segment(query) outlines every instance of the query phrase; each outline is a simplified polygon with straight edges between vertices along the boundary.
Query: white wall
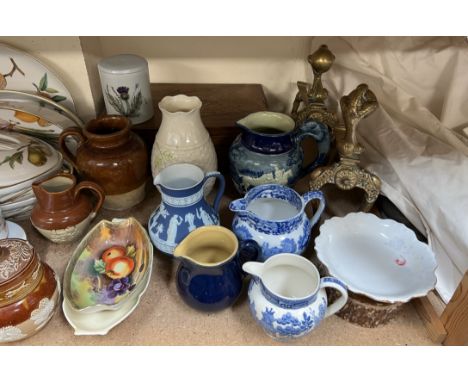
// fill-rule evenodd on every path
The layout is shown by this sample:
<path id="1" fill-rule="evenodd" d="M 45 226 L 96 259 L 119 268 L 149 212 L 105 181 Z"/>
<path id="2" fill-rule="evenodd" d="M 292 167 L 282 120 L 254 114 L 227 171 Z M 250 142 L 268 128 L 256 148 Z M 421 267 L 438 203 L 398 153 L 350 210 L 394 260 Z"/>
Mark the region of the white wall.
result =
<path id="1" fill-rule="evenodd" d="M 102 97 L 98 74 L 96 65 L 102 57 L 123 53 L 132 53 L 144 56 L 149 62 L 151 82 L 202 83 L 259 83 L 263 85 L 271 110 L 289 112 L 292 101 L 296 92 L 296 81 L 300 80 L 311 79 L 311 70 L 306 59 L 310 51 L 311 39 L 307 37 L 1 37 L 1 41 L 24 50 L 37 57 L 54 71 L 71 91 L 79 115 L 85 120 L 91 119 L 102 106 Z"/>
<path id="2" fill-rule="evenodd" d="M 149 61 L 151 82 L 202 83 L 258 83 L 263 84 L 270 108 L 279 111 L 288 111 L 296 92 L 296 80 L 302 80 L 311 75 L 311 70 L 306 60 L 309 53 L 310 43 L 310 37 L 128 37 L 124 38 L 116 37 L 100 37 L 103 56 L 107 56 L 123 53 L 131 53 L 141 55 Z"/>

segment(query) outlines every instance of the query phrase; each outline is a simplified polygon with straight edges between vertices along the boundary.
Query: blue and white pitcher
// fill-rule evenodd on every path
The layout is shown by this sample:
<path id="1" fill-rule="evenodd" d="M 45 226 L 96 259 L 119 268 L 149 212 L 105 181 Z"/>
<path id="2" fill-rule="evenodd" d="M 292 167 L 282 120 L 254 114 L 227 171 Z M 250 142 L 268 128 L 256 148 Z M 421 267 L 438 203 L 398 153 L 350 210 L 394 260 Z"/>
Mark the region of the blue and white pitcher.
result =
<path id="1" fill-rule="evenodd" d="M 235 214 L 232 226 L 234 232 L 241 241 L 253 239 L 262 247 L 262 254 L 258 261 L 263 261 L 272 256 L 279 253 L 285 253 L 302 254 L 308 245 L 312 228 L 317 222 L 325 207 L 325 200 L 322 191 L 310 191 L 301 196 L 295 191 L 289 187 L 273 184 L 268 184 L 255 187 L 248 192 L 245 197 L 231 202 L 229 207 Z M 319 199 L 319 207 L 311 219 L 307 217 L 305 210 L 306 204 L 315 199 Z"/>
<path id="2" fill-rule="evenodd" d="M 155 247 L 164 253 L 172 256 L 175 248 L 189 233 L 199 227 L 213 225 L 219 225 L 219 206 L 225 187 L 225 181 L 223 175 L 216 171 L 204 174 L 201 168 L 192 164 L 184 163 L 169 166 L 164 169 L 155 177 L 154 182 L 161 194 L 162 202 L 149 218 L 148 228 L 150 237 Z M 204 187 L 208 179 L 214 177 L 220 181 L 216 197 L 211 207 L 204 198 Z"/>
<path id="3" fill-rule="evenodd" d="M 309 173 L 318 166 L 324 164 L 330 147 L 330 138 L 328 128 L 323 124 L 310 120 L 296 128 L 294 119 L 284 114 L 264 111 L 251 114 L 237 122 L 237 126 L 241 129 L 241 133 L 232 144 L 229 152 L 231 176 L 238 191 L 243 194 L 255 186 L 272 183 L 282 185 L 293 186 L 297 180 Z M 305 138 L 311 138 L 316 142 L 318 153 L 316 159 L 311 163 L 307 164 L 303 163 L 304 156 L 301 143 Z"/>

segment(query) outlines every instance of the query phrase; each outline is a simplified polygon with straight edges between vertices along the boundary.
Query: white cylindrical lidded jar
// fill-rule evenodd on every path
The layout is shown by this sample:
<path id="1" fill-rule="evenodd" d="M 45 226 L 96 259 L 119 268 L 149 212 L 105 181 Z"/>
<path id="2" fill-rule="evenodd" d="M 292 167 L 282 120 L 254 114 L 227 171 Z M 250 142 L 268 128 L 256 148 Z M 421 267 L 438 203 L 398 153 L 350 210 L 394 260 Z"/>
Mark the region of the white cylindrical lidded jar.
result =
<path id="1" fill-rule="evenodd" d="M 143 58 L 139 56 L 130 54 L 120 54 L 103 59 L 99 62 L 98 67 L 107 114 L 119 114 L 130 118 L 133 124 L 138 124 L 146 121 L 152 118 L 154 113 L 153 105 L 151 95 L 148 62 Z"/>

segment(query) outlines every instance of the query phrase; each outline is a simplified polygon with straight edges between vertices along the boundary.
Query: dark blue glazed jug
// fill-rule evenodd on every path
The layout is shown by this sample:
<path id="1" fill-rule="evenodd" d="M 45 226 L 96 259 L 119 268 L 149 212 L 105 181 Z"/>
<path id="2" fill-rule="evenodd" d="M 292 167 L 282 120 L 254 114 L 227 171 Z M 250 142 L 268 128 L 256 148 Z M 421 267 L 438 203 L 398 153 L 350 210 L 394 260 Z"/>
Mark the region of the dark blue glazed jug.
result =
<path id="1" fill-rule="evenodd" d="M 249 240 L 239 243 L 233 232 L 221 226 L 205 226 L 192 231 L 175 249 L 174 256 L 181 259 L 177 272 L 176 281 L 178 292 L 182 299 L 190 306 L 198 310 L 207 311 L 219 311 L 232 305 L 241 293 L 242 287 L 242 281 L 245 274 L 242 270 L 242 266 L 245 262 L 254 260 L 259 256 L 260 248 L 255 241 Z"/>
<path id="2" fill-rule="evenodd" d="M 255 186 L 266 184 L 277 184 L 292 187 L 294 183 L 317 167 L 324 164 L 330 147 L 330 138 L 327 126 L 311 120 L 306 122 L 297 128 L 293 119 L 285 114 L 264 111 L 251 114 L 237 122 L 242 131 L 232 144 L 229 152 L 231 176 L 238 191 L 243 194 Z M 318 154 L 315 160 L 304 166 L 303 161 L 304 156 L 301 143 L 304 138 L 313 138 L 317 144 Z"/>

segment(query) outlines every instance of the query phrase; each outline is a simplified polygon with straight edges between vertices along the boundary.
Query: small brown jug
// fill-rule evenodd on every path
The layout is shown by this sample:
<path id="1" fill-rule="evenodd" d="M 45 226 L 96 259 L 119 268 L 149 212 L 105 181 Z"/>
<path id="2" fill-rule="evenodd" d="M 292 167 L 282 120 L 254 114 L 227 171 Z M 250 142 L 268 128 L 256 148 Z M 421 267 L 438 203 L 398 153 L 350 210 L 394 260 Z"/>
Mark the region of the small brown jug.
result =
<path id="1" fill-rule="evenodd" d="M 76 185 L 76 179 L 73 175 L 65 173 L 61 173 L 40 181 L 33 183 L 32 187 L 38 202 L 33 208 L 31 215 L 31 221 L 33 226 L 44 236 L 53 242 L 60 243 L 69 242 L 81 237 L 102 206 L 105 198 L 104 191 L 98 184 L 88 181 L 82 181 Z M 97 195 L 97 203 L 93 206 L 90 197 L 82 191 L 88 189 Z"/>
<path id="2" fill-rule="evenodd" d="M 145 186 L 148 175 L 148 157 L 145 145 L 141 138 L 131 131 L 131 121 L 123 116 L 107 115 L 89 121 L 83 130 L 73 129 L 67 129 L 60 135 L 59 144 L 64 157 L 71 162 L 80 175 L 87 180 L 96 182 L 104 189 L 106 196 L 104 208 L 114 210 L 121 210 L 129 208 L 142 201 L 145 195 Z M 71 153 L 65 143 L 67 137 L 72 137 L 78 141 L 78 147 L 75 156 Z"/>

